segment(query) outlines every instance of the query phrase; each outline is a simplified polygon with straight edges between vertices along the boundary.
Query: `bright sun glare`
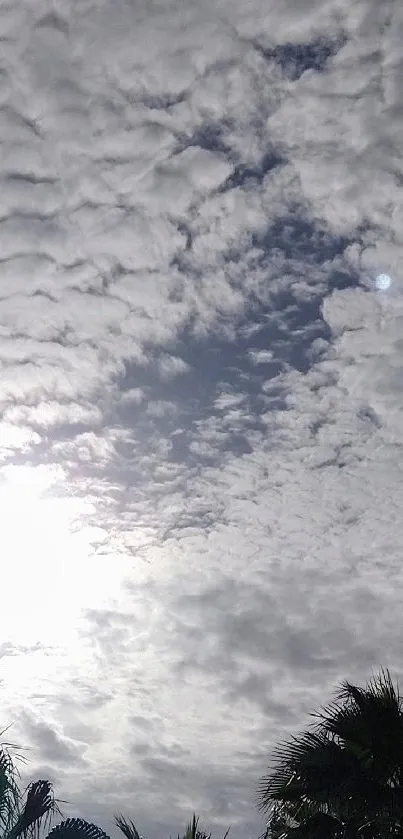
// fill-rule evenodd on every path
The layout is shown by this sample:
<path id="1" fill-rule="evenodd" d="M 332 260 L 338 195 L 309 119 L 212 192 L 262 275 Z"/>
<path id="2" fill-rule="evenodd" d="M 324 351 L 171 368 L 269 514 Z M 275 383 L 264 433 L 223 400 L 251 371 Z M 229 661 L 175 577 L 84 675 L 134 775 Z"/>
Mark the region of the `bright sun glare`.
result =
<path id="1" fill-rule="evenodd" d="M 9 466 L 0 470 L 0 509 L 1 517 L 0 540 L 2 603 L 0 614 L 0 640 L 23 645 L 41 643 L 51 646 L 75 647 L 77 621 L 82 608 L 94 606 L 94 601 L 110 592 L 110 562 L 106 568 L 101 557 L 94 556 L 93 542 L 98 528 L 72 527 L 79 517 L 92 512 L 90 505 L 80 498 L 69 497 L 51 490 L 64 481 L 63 471 L 55 468 L 42 467 Z"/>

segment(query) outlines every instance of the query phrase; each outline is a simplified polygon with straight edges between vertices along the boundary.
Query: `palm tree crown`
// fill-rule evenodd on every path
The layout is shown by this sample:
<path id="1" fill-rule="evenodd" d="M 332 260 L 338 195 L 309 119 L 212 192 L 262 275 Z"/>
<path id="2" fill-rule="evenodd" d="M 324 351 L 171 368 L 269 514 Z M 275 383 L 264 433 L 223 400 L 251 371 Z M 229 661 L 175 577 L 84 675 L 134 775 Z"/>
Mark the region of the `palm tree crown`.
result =
<path id="1" fill-rule="evenodd" d="M 38 839 L 42 825 L 47 825 L 55 814 L 62 816 L 58 802 L 54 797 L 52 784 L 45 780 L 38 780 L 28 785 L 23 796 L 20 791 L 18 784 L 19 771 L 8 748 L 19 748 L 3 742 L 0 746 L 0 839 Z M 52 828 L 45 839 L 109 839 L 106 833 L 98 826 L 80 818 L 67 818 Z M 127 839 L 142 839 L 133 822 L 120 815 L 115 815 L 115 824 Z M 198 820 L 194 814 L 182 839 L 211 839 L 211 834 L 207 834 L 198 828 Z M 17 753 L 14 757 L 23 761 L 22 755 Z M 223 838 L 227 839 L 229 828 Z"/>
<path id="2" fill-rule="evenodd" d="M 273 771 L 260 782 L 257 798 L 257 808 L 271 812 L 268 830 L 274 839 L 302 839 L 306 837 L 332 839 L 382 839 L 386 836 L 403 836 L 403 705 L 399 691 L 394 688 L 389 671 L 383 671 L 365 689 L 344 681 L 334 701 L 318 713 L 310 714 L 320 720 L 313 724 L 313 729 L 278 746 L 275 752 L 276 761 Z"/>
<path id="3" fill-rule="evenodd" d="M 57 825 L 51 830 L 46 839 L 110 839 L 105 832 L 95 825 L 78 818 L 69 818 Z M 127 819 L 121 815 L 115 815 L 115 824 L 122 832 L 127 839 L 142 839 L 137 829 L 132 821 Z M 211 832 L 208 836 L 204 831 L 198 829 L 198 823 L 199 819 L 194 814 L 192 820 L 188 826 L 182 839 L 211 839 Z M 224 839 L 227 839 L 229 828 L 225 834 Z M 179 833 L 177 838 L 180 839 Z"/>
<path id="4" fill-rule="evenodd" d="M 38 839 L 41 826 L 48 823 L 55 814 L 61 815 L 58 803 L 54 797 L 52 784 L 46 780 L 40 780 L 30 783 L 22 795 L 18 785 L 19 770 L 9 750 L 16 747 L 12 744 L 2 743 L 0 747 L 0 839 L 29 839 Z M 23 756 L 17 753 L 15 757 L 23 761 Z M 6 728 L 0 734 L 4 734 Z"/>

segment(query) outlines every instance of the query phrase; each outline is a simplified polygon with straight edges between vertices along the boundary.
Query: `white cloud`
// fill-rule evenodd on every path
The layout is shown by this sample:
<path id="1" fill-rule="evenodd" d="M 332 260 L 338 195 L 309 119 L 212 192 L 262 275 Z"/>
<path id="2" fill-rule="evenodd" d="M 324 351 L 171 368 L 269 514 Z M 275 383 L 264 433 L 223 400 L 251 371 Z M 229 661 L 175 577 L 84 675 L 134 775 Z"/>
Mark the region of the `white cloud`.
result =
<path id="1" fill-rule="evenodd" d="M 110 0 L 54 1 L 53 6 L 17 0 L 3 15 L 5 93 L 1 111 L 0 318 L 1 555 L 7 557 L 1 644 L 4 716 L 33 751 L 29 774 L 52 778 L 71 815 L 82 815 L 114 833 L 113 811 L 124 810 L 148 839 L 180 832 L 195 808 L 214 835 L 257 836 L 263 828 L 252 797 L 276 741 L 306 721 L 306 714 L 327 699 L 339 679 L 366 680 L 372 667 L 388 664 L 397 676 L 401 668 L 396 630 L 401 610 L 402 262 L 400 50 L 402 19 L 399 3 L 287 0 L 271 6 L 262 0 L 144 4 Z M 385 294 L 375 292 L 375 276 L 387 272 L 394 282 Z"/>
<path id="2" fill-rule="evenodd" d="M 140 388 L 131 388 L 120 395 L 120 401 L 124 404 L 132 404 L 130 403 L 138 404 L 142 403 L 145 397 L 144 391 Z"/>
<path id="3" fill-rule="evenodd" d="M 165 354 L 159 359 L 158 364 L 159 372 L 162 379 L 168 380 L 182 374 L 190 372 L 191 368 L 184 360 L 178 357 Z"/>
<path id="4" fill-rule="evenodd" d="M 54 402 L 40 402 L 34 406 L 22 405 L 11 407 L 5 411 L 4 417 L 17 428 L 19 423 L 25 423 L 31 426 L 45 428 L 51 428 L 57 425 L 88 425 L 92 427 L 99 425 L 102 420 L 102 412 L 98 406 L 82 405 L 71 402 L 63 405 L 56 401 Z"/>

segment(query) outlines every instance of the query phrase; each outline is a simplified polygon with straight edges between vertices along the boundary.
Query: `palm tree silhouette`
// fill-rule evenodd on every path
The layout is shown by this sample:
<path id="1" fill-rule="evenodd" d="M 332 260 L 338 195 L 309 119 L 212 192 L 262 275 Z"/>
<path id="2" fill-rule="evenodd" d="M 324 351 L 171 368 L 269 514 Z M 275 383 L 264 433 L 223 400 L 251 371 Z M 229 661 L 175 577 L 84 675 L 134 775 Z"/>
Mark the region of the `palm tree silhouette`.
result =
<path id="1" fill-rule="evenodd" d="M 388 837 L 403 837 L 403 705 L 399 690 L 394 688 L 389 671 L 383 671 L 363 689 L 344 681 L 334 701 L 318 713 L 310 714 L 320 720 L 312 729 L 279 745 L 275 752 L 275 764 L 272 772 L 260 781 L 257 796 L 257 808 L 270 813 L 265 836 L 274 839 L 384 839 Z"/>
<path id="2" fill-rule="evenodd" d="M 42 824 L 46 826 L 55 815 L 63 816 L 58 804 L 67 802 L 55 799 L 52 783 L 46 780 L 40 780 L 30 783 L 24 793 L 20 792 L 18 781 L 20 775 L 15 759 L 26 760 L 20 753 L 15 753 L 13 757 L 8 749 L 19 749 L 13 744 L 3 742 L 0 746 L 0 839 L 39 839 Z M 106 833 L 98 826 L 80 818 L 67 818 L 53 827 L 47 835 L 45 839 L 109 839 Z M 115 815 L 115 824 L 127 839 L 142 839 L 133 822 L 120 815 Z M 194 815 L 182 839 L 211 839 L 211 835 L 198 828 L 198 818 Z M 223 838 L 227 839 L 229 828 Z M 8 728 L 0 732 L 1 737 Z"/>
<path id="3" fill-rule="evenodd" d="M 0 748 L 0 833 L 1 839 L 16 839 L 20 837 L 38 839 L 41 826 L 48 823 L 55 814 L 61 815 L 58 803 L 54 797 L 52 784 L 46 780 L 38 780 L 29 784 L 22 794 L 18 786 L 19 771 L 14 759 L 25 760 L 21 754 L 16 753 L 13 758 L 9 750 L 19 748 L 10 743 L 1 743 Z M 8 729 L 4 729 L 0 733 L 1 737 Z"/>
<path id="4" fill-rule="evenodd" d="M 55 826 L 48 835 L 46 839 L 109 839 L 106 833 L 95 825 L 79 818 L 70 818 Z M 133 822 L 125 818 L 121 815 L 115 815 L 115 824 L 122 832 L 127 839 L 142 839 Z M 188 826 L 182 839 L 211 839 L 211 832 L 208 836 L 204 831 L 198 829 L 198 823 L 199 819 L 193 814 L 192 820 Z M 229 828 L 223 838 L 227 839 Z M 180 839 L 179 833 L 177 838 Z"/>

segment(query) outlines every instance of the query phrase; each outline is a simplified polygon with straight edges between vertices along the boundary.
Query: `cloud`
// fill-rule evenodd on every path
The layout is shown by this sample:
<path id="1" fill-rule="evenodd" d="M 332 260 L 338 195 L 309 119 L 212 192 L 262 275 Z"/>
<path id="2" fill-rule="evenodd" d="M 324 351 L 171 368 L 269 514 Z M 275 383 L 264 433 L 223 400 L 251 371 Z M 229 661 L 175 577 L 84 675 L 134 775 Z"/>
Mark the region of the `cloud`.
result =
<path id="1" fill-rule="evenodd" d="M 80 755 L 75 743 L 69 741 L 59 735 L 47 722 L 43 721 L 30 719 L 27 714 L 25 729 L 31 745 L 39 748 L 43 760 L 47 760 L 51 763 L 63 763 L 80 762 Z"/>
<path id="2" fill-rule="evenodd" d="M 53 9 L 16 2 L 5 17 L 5 99 L 1 108 L 0 355 L 1 554 L 5 559 L 1 649 L 4 715 L 33 750 L 26 780 L 39 772 L 53 780 L 71 815 L 82 815 L 114 834 L 113 811 L 123 810 L 149 839 L 182 831 L 195 808 L 214 835 L 259 835 L 263 828 L 252 797 L 278 737 L 295 731 L 341 679 L 364 680 L 382 663 L 400 675 L 396 630 L 400 615 L 402 392 L 401 108 L 399 95 L 401 15 L 397 3 L 291 2 L 269 7 L 262 0 L 152 5 L 83 0 L 75 14 L 70 0 L 58 0 Z M 394 282 L 385 294 L 375 291 L 375 277 L 387 272 Z"/>
<path id="3" fill-rule="evenodd" d="M 190 366 L 182 359 L 175 356 L 165 355 L 161 358 L 160 358 L 158 363 L 160 375 L 162 379 L 169 379 L 179 375 L 190 371 Z"/>

